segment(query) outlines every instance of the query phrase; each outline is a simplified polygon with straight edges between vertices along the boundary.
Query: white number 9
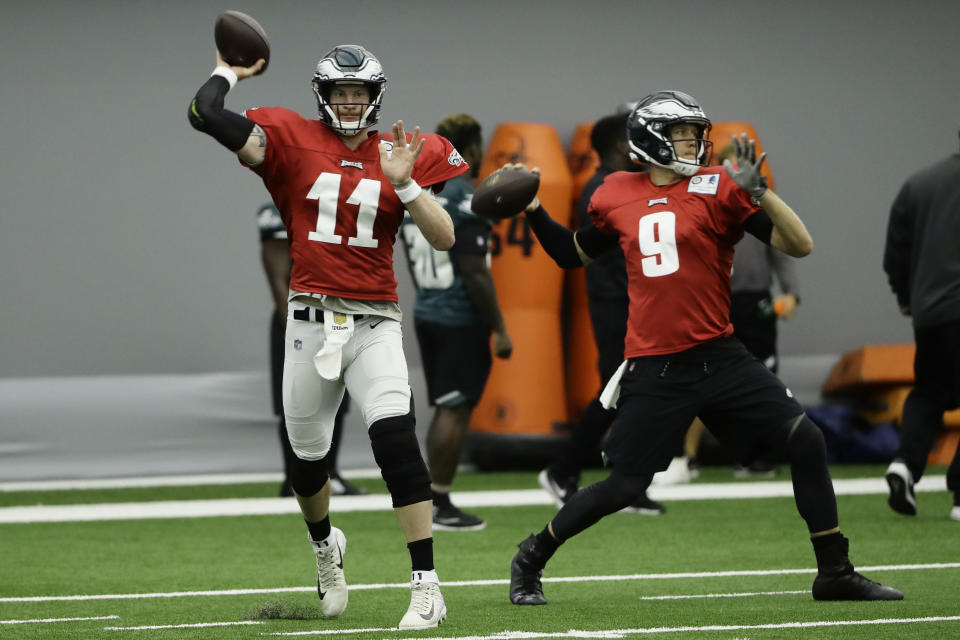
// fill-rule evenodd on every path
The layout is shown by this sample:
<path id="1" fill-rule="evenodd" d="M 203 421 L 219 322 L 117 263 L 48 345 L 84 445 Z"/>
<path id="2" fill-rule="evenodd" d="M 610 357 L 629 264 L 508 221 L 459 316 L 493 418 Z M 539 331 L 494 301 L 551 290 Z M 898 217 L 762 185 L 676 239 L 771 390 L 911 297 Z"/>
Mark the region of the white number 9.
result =
<path id="1" fill-rule="evenodd" d="M 679 260 L 676 242 L 676 222 L 675 213 L 668 211 L 660 211 L 645 216 L 639 219 L 638 238 L 639 249 L 645 257 L 641 261 L 643 274 L 648 277 L 658 277 L 668 275 L 679 270 Z"/>

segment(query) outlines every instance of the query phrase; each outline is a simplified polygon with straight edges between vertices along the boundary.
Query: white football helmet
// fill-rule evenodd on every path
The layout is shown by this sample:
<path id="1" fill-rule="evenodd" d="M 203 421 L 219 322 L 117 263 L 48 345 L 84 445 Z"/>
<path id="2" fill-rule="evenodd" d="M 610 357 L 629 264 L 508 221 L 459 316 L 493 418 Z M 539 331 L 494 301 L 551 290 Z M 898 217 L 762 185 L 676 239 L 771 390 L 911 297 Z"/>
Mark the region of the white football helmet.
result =
<path id="1" fill-rule="evenodd" d="M 651 163 L 674 171 L 681 175 L 692 176 L 702 167 L 708 166 L 713 144 L 706 137 L 712 126 L 711 122 L 693 96 L 679 91 L 667 90 L 648 95 L 637 103 L 627 120 L 627 134 L 631 158 L 636 161 Z M 670 127 L 678 123 L 693 123 L 697 128 L 697 153 L 695 161 L 686 160 L 677 156 L 673 143 L 669 137 Z"/>
<path id="2" fill-rule="evenodd" d="M 344 135 L 352 136 L 376 123 L 379 119 L 382 99 L 386 89 L 387 79 L 377 58 L 360 45 L 340 45 L 331 50 L 318 61 L 312 80 L 312 86 L 318 102 L 319 119 Z M 370 103 L 362 105 L 366 108 L 357 122 L 341 122 L 334 107 L 329 102 L 331 90 L 336 83 L 356 84 L 361 83 L 368 87 L 370 94 Z"/>

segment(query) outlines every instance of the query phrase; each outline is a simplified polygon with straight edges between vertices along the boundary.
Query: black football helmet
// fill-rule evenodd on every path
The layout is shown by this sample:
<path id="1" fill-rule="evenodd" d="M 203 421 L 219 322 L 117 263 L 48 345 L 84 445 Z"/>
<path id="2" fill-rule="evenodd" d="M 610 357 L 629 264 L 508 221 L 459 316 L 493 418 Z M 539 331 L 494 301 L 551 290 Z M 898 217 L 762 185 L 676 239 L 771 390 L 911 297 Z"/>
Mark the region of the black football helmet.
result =
<path id="1" fill-rule="evenodd" d="M 691 96 L 680 91 L 666 90 L 649 95 L 638 102 L 627 120 L 627 135 L 631 158 L 636 161 L 651 163 L 686 176 L 693 176 L 701 167 L 708 166 L 713 144 L 706 137 L 712 125 L 697 101 Z M 693 123 L 697 128 L 697 152 L 696 161 L 686 160 L 677 156 L 673 143 L 669 137 L 670 126 L 678 123 Z"/>
<path id="2" fill-rule="evenodd" d="M 377 58 L 360 45 L 340 45 L 328 52 L 318 61 L 312 80 L 312 86 L 318 102 L 319 119 L 341 133 L 350 136 L 355 135 L 379 121 L 382 99 L 386 89 L 387 79 Z M 330 92 L 336 83 L 356 84 L 361 83 L 368 87 L 370 94 L 370 102 L 357 122 L 340 122 L 336 111 L 329 102 Z"/>

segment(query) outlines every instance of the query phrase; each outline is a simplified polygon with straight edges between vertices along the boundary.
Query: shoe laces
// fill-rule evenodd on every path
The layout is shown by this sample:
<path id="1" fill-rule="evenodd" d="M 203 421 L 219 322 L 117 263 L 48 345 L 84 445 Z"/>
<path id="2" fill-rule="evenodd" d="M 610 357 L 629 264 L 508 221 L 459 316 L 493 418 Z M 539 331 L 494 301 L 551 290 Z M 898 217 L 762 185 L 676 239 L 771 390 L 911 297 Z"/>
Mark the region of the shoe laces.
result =
<path id="1" fill-rule="evenodd" d="M 345 585 L 344 575 L 337 559 L 337 555 L 339 551 L 339 546 L 335 543 L 327 546 L 318 546 L 317 553 L 317 564 L 318 576 L 320 583 L 324 590 L 335 587 Z"/>
<path id="2" fill-rule="evenodd" d="M 414 610 L 417 614 L 425 615 L 430 612 L 434 602 L 438 600 L 442 601 L 442 596 L 440 592 L 438 584 L 430 582 L 414 582 L 412 585 L 412 595 L 410 608 Z"/>

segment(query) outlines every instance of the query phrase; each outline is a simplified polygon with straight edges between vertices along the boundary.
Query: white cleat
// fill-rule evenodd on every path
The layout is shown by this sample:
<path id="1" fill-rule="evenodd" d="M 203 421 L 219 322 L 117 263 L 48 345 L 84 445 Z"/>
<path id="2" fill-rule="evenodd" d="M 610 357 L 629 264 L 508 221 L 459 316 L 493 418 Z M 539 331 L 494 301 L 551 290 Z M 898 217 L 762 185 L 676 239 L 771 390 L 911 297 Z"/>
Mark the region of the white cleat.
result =
<path id="1" fill-rule="evenodd" d="M 315 551 L 317 566 L 317 590 L 321 603 L 321 607 L 324 617 L 333 618 L 340 616 L 346 608 L 348 601 L 348 592 L 343 569 L 343 557 L 346 545 L 345 536 L 341 530 L 335 527 L 331 527 L 331 533 L 326 540 L 318 542 L 309 539 Z"/>
<path id="2" fill-rule="evenodd" d="M 410 630 L 436 628 L 444 621 L 447 612 L 444 600 L 439 587 L 439 582 L 435 571 L 413 571 L 411 579 L 411 600 L 408 610 L 401 620 L 398 627 L 401 630 Z"/>
<path id="3" fill-rule="evenodd" d="M 903 515 L 916 516 L 917 508 L 914 490 L 914 480 L 911 472 L 904 462 L 892 461 L 887 469 L 885 477 L 889 487 L 888 505 L 895 511 Z"/>
<path id="4" fill-rule="evenodd" d="M 960 521 L 960 506 L 954 506 L 950 513 L 950 519 L 956 521 Z"/>
<path id="5" fill-rule="evenodd" d="M 689 458 L 684 456 L 673 458 L 666 470 L 654 474 L 652 481 L 652 485 L 664 486 L 691 483 L 692 475 L 689 466 Z"/>

